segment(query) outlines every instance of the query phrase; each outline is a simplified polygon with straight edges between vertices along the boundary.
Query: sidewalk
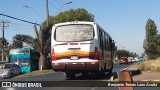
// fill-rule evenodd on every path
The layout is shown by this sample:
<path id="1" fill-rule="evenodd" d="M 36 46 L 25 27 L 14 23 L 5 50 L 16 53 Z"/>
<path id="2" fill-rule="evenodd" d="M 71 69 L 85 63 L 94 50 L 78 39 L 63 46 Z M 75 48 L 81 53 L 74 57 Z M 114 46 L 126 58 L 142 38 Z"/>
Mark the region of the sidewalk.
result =
<path id="1" fill-rule="evenodd" d="M 140 71 L 138 68 L 137 64 L 134 64 L 132 65 L 128 68 L 125 70 L 130 71 L 131 71 L 133 81 L 160 81 L 160 72 L 153 72 L 147 71 L 149 72 L 145 71 Z"/>

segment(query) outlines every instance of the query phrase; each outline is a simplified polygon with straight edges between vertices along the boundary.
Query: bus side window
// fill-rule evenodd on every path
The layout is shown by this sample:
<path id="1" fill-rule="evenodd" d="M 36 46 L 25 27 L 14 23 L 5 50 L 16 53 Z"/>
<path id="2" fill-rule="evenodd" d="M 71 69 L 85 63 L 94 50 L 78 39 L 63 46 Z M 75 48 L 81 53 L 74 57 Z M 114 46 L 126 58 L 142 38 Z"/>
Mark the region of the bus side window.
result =
<path id="1" fill-rule="evenodd" d="M 110 45 L 109 36 L 107 39 L 108 49 L 109 52 L 110 50 Z"/>
<path id="2" fill-rule="evenodd" d="M 105 45 L 107 45 L 106 38 L 106 33 L 104 36 L 104 49 L 107 50 L 107 46 Z"/>
<path id="3" fill-rule="evenodd" d="M 113 43 L 111 38 L 109 38 L 110 48 L 110 52 L 113 48 Z"/>
<path id="4" fill-rule="evenodd" d="M 105 44 L 105 47 L 107 51 L 108 49 L 108 38 L 106 34 L 105 39 L 106 46 Z"/>
<path id="5" fill-rule="evenodd" d="M 103 41 L 102 36 L 102 32 L 99 28 L 99 32 L 100 42 L 100 47 L 103 48 L 103 42 L 102 39 Z"/>

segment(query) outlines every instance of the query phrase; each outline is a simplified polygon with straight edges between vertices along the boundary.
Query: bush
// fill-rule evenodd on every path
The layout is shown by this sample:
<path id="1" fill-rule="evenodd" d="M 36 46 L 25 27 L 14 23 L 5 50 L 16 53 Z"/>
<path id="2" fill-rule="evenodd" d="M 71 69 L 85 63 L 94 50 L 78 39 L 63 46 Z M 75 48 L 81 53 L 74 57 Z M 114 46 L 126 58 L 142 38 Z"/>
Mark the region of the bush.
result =
<path id="1" fill-rule="evenodd" d="M 158 60 L 152 60 L 141 62 L 138 63 L 138 69 L 140 69 L 142 71 L 147 71 L 160 72 L 160 59 L 156 59 Z"/>

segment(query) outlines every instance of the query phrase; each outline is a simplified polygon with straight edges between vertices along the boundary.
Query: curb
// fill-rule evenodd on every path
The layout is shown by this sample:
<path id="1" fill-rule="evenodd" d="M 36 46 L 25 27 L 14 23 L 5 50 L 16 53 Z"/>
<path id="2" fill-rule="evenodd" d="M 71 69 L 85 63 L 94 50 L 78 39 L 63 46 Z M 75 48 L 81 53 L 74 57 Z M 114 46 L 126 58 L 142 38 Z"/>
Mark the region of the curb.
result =
<path id="1" fill-rule="evenodd" d="M 135 69 L 137 70 L 128 70 L 130 74 L 132 76 L 142 74 L 142 73 L 140 69 Z M 131 66 L 137 64 L 135 63 L 127 67 L 120 71 L 127 71 L 127 69 L 129 69 Z"/>
<path id="2" fill-rule="evenodd" d="M 135 63 L 127 67 L 120 71 L 122 71 L 127 70 L 129 68 L 133 65 L 137 64 Z"/>
<path id="3" fill-rule="evenodd" d="M 114 81 L 115 79 L 116 77 L 117 79 L 117 74 L 113 75 L 112 75 L 110 79 L 110 81 Z M 119 72 L 125 71 L 126 70 L 131 67 L 131 65 L 127 67 L 120 71 Z M 117 71 L 117 73 L 118 73 L 118 72 Z"/>
<path id="4" fill-rule="evenodd" d="M 160 80 L 141 80 L 143 83 L 143 81 L 150 82 L 159 82 L 160 84 Z"/>
<path id="5" fill-rule="evenodd" d="M 138 68 L 137 70 L 129 71 L 130 75 L 134 76 L 135 75 L 141 74 L 141 72 Z M 116 80 L 114 79 L 117 78 L 117 74 L 113 75 L 112 75 L 110 79 L 110 81 Z M 131 66 L 135 64 L 135 63 L 127 67 L 120 71 L 119 72 L 126 71 L 127 71 L 127 69 L 131 67 Z M 118 73 L 118 72 L 117 72 L 117 73 Z"/>

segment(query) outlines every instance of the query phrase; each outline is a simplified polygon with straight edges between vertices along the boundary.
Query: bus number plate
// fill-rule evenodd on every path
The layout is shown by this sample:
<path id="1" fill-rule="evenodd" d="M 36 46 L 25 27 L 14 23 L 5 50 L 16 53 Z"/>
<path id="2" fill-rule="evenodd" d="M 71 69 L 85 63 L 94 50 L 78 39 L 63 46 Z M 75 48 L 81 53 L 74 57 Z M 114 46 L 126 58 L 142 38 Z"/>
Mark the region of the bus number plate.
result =
<path id="1" fill-rule="evenodd" d="M 77 60 L 79 58 L 76 56 L 71 56 L 72 61 L 73 60 Z"/>

